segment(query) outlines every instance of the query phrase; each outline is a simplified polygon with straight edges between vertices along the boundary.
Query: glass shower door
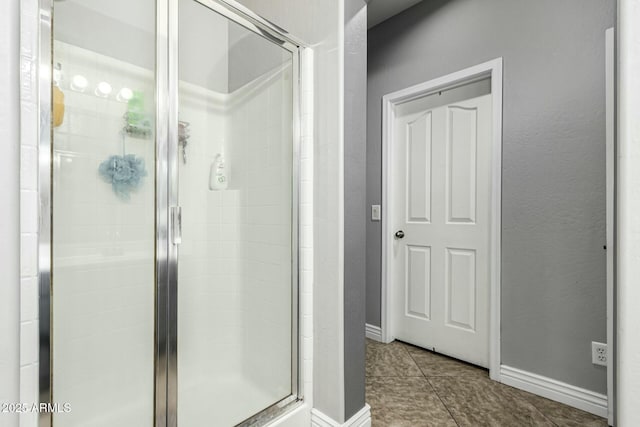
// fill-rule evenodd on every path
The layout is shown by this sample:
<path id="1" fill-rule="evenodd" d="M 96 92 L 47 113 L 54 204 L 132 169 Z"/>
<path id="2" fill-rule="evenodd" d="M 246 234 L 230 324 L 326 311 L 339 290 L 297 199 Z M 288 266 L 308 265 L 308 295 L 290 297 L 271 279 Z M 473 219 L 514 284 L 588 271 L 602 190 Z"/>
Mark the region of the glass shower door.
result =
<path id="1" fill-rule="evenodd" d="M 270 417 L 298 398 L 297 150 L 294 140 L 298 48 L 261 20 L 218 0 L 139 0 L 67 0 L 53 3 L 52 71 L 47 86 L 51 83 L 51 140 L 40 147 L 52 157 L 40 175 L 51 179 L 51 209 L 41 213 L 51 220 L 51 282 L 42 281 L 40 391 L 46 401 L 70 404 L 70 412 L 40 414 L 41 425 L 93 427 L 233 426 Z"/>
<path id="2" fill-rule="evenodd" d="M 215 2 L 179 0 L 179 95 L 176 158 L 178 203 L 181 209 L 182 237 L 178 247 L 177 298 L 177 406 L 178 425 L 185 427 L 206 425 L 231 426 L 238 424 L 294 394 L 296 356 L 295 327 L 296 286 L 294 194 L 293 105 L 294 91 L 293 52 L 265 35 L 261 35 L 228 18 Z"/>
<path id="3" fill-rule="evenodd" d="M 69 0 L 54 3 L 52 96 L 51 163 L 52 203 L 50 332 L 51 358 L 42 357 L 41 387 L 46 387 L 51 377 L 50 401 L 69 404 L 69 412 L 42 414 L 43 425 L 74 427 L 102 426 L 149 427 L 154 426 L 154 394 L 155 246 L 155 181 L 156 145 L 155 130 L 156 0 L 113 0 L 108 2 Z"/>

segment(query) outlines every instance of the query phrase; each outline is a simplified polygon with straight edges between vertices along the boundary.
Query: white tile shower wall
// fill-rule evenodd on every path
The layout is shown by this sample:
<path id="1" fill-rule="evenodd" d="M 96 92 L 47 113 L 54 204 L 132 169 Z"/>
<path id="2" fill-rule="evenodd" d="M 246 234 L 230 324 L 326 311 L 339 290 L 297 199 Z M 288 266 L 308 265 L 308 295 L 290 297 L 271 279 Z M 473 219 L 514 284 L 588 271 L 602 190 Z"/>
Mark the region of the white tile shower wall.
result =
<path id="1" fill-rule="evenodd" d="M 224 191 L 213 191 L 209 189 L 210 168 L 217 154 L 225 154 L 228 119 L 227 105 L 229 96 L 185 82 L 180 82 L 180 98 L 179 119 L 189 124 L 190 136 L 186 149 L 186 163 L 181 156 L 179 162 L 179 203 L 182 208 L 182 243 L 179 248 L 178 330 L 179 342 L 178 356 L 179 386 L 178 424 L 197 425 L 208 419 L 213 404 L 225 409 L 217 412 L 217 416 L 235 416 L 237 411 L 242 411 L 243 400 L 235 399 L 237 392 L 247 386 L 239 376 L 242 361 L 239 357 L 242 332 L 240 289 L 241 273 L 240 246 L 237 230 L 239 221 L 237 191 L 232 188 Z"/>
<path id="2" fill-rule="evenodd" d="M 21 5 L 21 37 L 20 64 L 22 75 L 20 91 L 21 115 L 21 138 L 20 191 L 21 217 L 20 221 L 21 239 L 20 257 L 21 261 L 20 352 L 20 401 L 24 403 L 38 403 L 38 285 L 37 281 L 38 233 L 38 129 L 39 125 L 37 88 L 38 42 L 38 0 L 22 0 Z M 37 413 L 20 413 L 19 423 L 21 427 L 37 427 Z"/>

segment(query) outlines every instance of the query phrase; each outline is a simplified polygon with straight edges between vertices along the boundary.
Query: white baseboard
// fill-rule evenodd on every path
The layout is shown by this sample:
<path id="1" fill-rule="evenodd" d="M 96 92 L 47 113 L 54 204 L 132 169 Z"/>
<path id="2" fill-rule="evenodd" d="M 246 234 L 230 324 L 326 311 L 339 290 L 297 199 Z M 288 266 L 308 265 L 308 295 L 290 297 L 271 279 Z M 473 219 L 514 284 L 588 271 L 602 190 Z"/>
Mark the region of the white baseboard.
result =
<path id="1" fill-rule="evenodd" d="M 311 412 L 311 427 L 371 427 L 371 419 L 370 406 L 366 403 L 363 408 L 344 423 L 342 424 L 334 420 L 320 411 L 314 408 Z"/>
<path id="2" fill-rule="evenodd" d="M 377 326 L 367 324 L 365 325 L 365 329 L 366 337 L 368 338 L 379 342 L 383 342 L 382 337 L 381 328 Z"/>
<path id="3" fill-rule="evenodd" d="M 501 382 L 505 384 L 540 396 L 577 408 L 607 419 L 607 396 L 602 394 L 578 387 L 536 374 L 532 373 L 508 366 L 502 365 L 500 371 Z"/>

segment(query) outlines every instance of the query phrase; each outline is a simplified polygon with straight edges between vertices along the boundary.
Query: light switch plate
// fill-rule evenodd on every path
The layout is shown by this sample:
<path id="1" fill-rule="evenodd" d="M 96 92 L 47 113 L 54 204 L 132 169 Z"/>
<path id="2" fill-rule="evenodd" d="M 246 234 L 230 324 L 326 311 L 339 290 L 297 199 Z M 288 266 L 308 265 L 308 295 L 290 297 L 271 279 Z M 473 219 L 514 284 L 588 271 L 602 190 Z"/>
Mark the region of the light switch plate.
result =
<path id="1" fill-rule="evenodd" d="M 381 206 L 379 205 L 372 205 L 371 208 L 371 220 L 374 221 L 380 221 L 381 217 Z"/>

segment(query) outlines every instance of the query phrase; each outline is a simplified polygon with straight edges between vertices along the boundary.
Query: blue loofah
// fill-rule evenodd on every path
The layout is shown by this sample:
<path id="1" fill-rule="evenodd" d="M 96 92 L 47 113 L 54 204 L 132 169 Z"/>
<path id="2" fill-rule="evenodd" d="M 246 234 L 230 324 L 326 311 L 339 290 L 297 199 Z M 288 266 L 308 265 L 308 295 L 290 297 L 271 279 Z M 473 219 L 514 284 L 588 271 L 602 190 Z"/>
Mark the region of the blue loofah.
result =
<path id="1" fill-rule="evenodd" d="M 100 174 L 106 182 L 111 183 L 113 190 L 117 196 L 124 200 L 130 200 L 130 192 L 136 190 L 141 183 L 142 178 L 147 175 L 144 163 L 144 159 L 138 158 L 132 154 L 128 154 L 123 156 L 115 155 L 111 156 L 100 164 L 99 169 Z"/>

